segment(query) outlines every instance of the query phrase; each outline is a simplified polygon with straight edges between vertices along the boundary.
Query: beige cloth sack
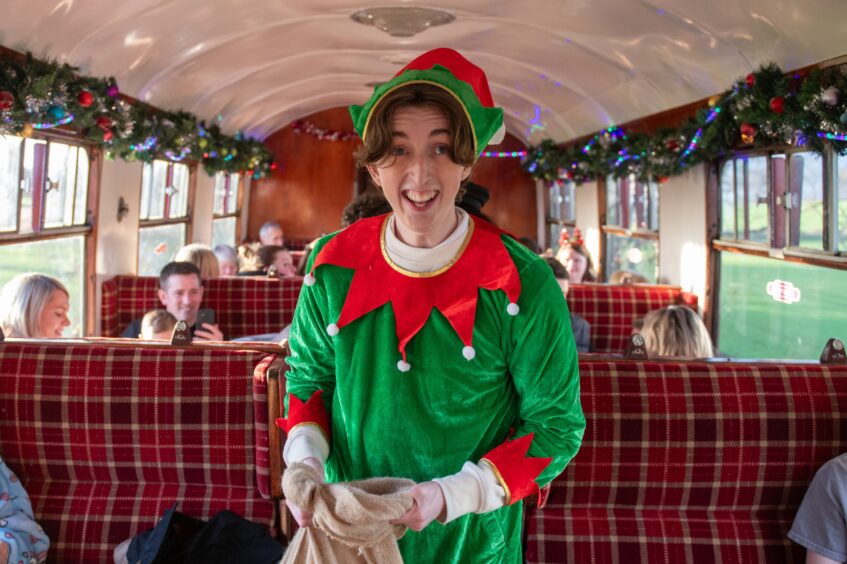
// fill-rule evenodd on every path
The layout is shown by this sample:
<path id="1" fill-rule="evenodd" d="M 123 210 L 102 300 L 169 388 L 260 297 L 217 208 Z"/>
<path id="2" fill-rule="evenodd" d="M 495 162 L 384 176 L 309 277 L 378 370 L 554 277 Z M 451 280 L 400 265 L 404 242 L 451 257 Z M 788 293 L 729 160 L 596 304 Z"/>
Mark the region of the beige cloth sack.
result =
<path id="1" fill-rule="evenodd" d="M 411 480 L 395 478 L 377 478 L 346 483 L 326 484 L 320 482 L 317 472 L 310 466 L 297 463 L 286 469 L 283 478 L 283 491 L 286 498 L 298 506 L 313 511 L 313 526 L 298 530 L 285 552 L 281 564 L 359 564 L 363 563 L 386 564 L 403 564 L 396 541 L 405 534 L 406 526 L 388 523 L 407 512 L 413 506 L 413 498 L 404 492 L 415 484 Z"/>

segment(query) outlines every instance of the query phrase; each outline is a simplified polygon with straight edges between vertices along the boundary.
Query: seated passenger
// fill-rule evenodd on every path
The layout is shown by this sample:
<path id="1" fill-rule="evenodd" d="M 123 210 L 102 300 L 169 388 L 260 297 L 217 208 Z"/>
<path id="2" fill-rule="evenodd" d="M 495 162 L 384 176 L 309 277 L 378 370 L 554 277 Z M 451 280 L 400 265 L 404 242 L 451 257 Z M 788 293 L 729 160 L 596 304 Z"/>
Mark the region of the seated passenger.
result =
<path id="1" fill-rule="evenodd" d="M 564 265 L 569 274 L 569 279 L 571 283 L 593 282 L 597 280 L 590 254 L 585 246 L 581 232 L 578 228 L 574 228 L 573 236 L 570 236 L 566 228 L 562 230 L 559 243 L 560 247 L 556 257 L 559 262 Z"/>
<path id="2" fill-rule="evenodd" d="M 212 249 L 205 245 L 197 243 L 193 243 L 185 246 L 177 253 L 174 260 L 178 262 L 188 262 L 197 266 L 203 279 L 213 278 L 217 278 L 220 274 L 218 259 Z"/>
<path id="3" fill-rule="evenodd" d="M 0 457 L 0 564 L 16 564 L 20 562 L 33 563 L 40 563 L 46 560 L 49 544 L 49 539 L 41 527 L 36 523 L 32 507 L 26 492 L 20 481 Z"/>
<path id="4" fill-rule="evenodd" d="M 224 336 L 216 324 L 204 323 L 202 327 L 195 327 L 198 311 L 203 298 L 204 290 L 199 270 L 194 264 L 186 262 L 169 262 L 161 271 L 157 293 L 158 298 L 167 311 L 180 321 L 185 321 L 191 328 L 194 341 L 224 341 Z M 125 338 L 137 338 L 141 333 L 142 319 L 135 319 L 126 329 L 121 336 Z"/>
<path id="5" fill-rule="evenodd" d="M 645 316 L 641 333 L 644 338 L 648 355 L 652 358 L 664 357 L 708 358 L 714 356 L 713 346 L 707 329 L 695 311 L 688 307 L 672 305 L 652 311 Z"/>
<path id="6" fill-rule="evenodd" d="M 791 539 L 807 549 L 806 564 L 835 564 L 847 561 L 847 525 L 844 520 L 847 513 L 847 452 L 827 462 L 819 469 L 811 483 L 796 514 L 793 524 L 787 536 Z"/>
<path id="7" fill-rule="evenodd" d="M 271 266 L 275 264 L 279 276 L 284 277 L 297 276 L 297 271 L 293 259 L 289 251 L 283 247 L 279 246 L 270 245 L 259 248 L 258 253 L 259 270 L 244 272 L 240 272 L 239 275 L 246 276 L 261 275 L 266 274 Z"/>
<path id="8" fill-rule="evenodd" d="M 149 312 L 142 318 L 140 338 L 146 340 L 165 340 L 170 341 L 173 334 L 174 327 L 176 326 L 177 320 L 172 314 L 165 310 L 158 309 Z"/>
<path id="9" fill-rule="evenodd" d="M 590 352 L 590 325 L 585 319 L 578 315 L 570 313 L 572 330 L 577 351 L 584 353 Z M 553 271 L 554 275 L 562 290 L 565 298 L 567 298 L 569 287 L 569 279 L 568 272 L 561 263 L 554 258 L 549 256 L 544 256 L 544 258 Z"/>
<path id="10" fill-rule="evenodd" d="M 62 338 L 64 329 L 71 324 L 68 317 L 69 307 L 69 293 L 61 282 L 48 276 L 34 273 L 25 273 L 17 276 L 5 284 L 0 294 L 0 325 L 6 337 L 35 338 Z"/>
<path id="11" fill-rule="evenodd" d="M 270 245 L 279 246 L 283 246 L 284 242 L 283 231 L 279 223 L 275 221 L 269 221 L 260 226 L 259 235 L 261 245 L 266 246 Z"/>
<path id="12" fill-rule="evenodd" d="M 612 284 L 628 285 L 637 284 L 643 284 L 648 283 L 648 280 L 643 276 L 637 273 L 625 270 L 618 270 L 611 274 L 609 278 L 609 283 Z"/>
<path id="13" fill-rule="evenodd" d="M 236 249 L 229 245 L 221 244 L 214 247 L 213 251 L 218 260 L 219 268 L 219 275 L 222 277 L 232 277 L 236 276 L 239 270 L 239 266 L 238 255 Z"/>

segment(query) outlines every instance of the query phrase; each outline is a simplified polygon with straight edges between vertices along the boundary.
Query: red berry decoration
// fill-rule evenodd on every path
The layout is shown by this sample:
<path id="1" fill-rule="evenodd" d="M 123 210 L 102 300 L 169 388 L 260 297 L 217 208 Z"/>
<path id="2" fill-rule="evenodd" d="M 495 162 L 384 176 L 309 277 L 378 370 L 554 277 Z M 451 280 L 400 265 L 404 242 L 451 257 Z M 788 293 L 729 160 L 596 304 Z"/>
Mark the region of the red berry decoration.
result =
<path id="1" fill-rule="evenodd" d="M 83 90 L 77 95 L 77 100 L 80 106 L 85 107 L 89 107 L 93 104 L 94 96 L 88 91 Z"/>
<path id="2" fill-rule="evenodd" d="M 6 90 L 0 90 L 0 111 L 9 110 L 14 104 L 14 97 L 12 93 Z"/>
<path id="3" fill-rule="evenodd" d="M 770 109 L 775 113 L 782 114 L 784 110 L 784 98 L 780 96 L 775 96 L 770 100 L 769 105 Z"/>
<path id="4" fill-rule="evenodd" d="M 670 139 L 666 141 L 665 145 L 668 150 L 674 152 L 678 151 L 680 147 L 679 142 L 677 139 Z"/>
<path id="5" fill-rule="evenodd" d="M 99 116 L 96 121 L 96 124 L 101 130 L 106 131 L 110 129 L 112 125 L 112 122 L 110 118 L 106 116 Z"/>
<path id="6" fill-rule="evenodd" d="M 755 85 L 756 81 L 755 74 L 751 73 L 747 75 L 746 80 L 745 80 L 748 87 L 752 87 Z"/>

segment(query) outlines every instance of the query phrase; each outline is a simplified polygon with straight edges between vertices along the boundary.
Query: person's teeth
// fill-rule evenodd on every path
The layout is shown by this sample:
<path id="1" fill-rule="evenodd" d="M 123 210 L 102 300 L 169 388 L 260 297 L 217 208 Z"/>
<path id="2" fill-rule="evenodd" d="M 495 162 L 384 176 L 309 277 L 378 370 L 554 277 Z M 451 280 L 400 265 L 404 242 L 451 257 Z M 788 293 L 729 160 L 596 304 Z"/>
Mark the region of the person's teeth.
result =
<path id="1" fill-rule="evenodd" d="M 433 191 L 422 192 L 410 191 L 406 192 L 408 198 L 414 202 L 419 203 L 424 203 L 434 198 L 437 192 Z"/>

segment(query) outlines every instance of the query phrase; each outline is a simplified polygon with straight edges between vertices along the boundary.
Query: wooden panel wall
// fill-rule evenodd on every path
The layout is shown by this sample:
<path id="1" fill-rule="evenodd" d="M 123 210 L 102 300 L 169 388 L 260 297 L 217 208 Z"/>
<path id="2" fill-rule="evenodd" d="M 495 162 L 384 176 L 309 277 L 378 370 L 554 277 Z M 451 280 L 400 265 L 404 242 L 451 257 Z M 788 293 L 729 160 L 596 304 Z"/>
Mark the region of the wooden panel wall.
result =
<path id="1" fill-rule="evenodd" d="M 359 141 L 322 141 L 308 134 L 297 134 L 288 126 L 268 137 L 266 142 L 280 166 L 269 179 L 254 182 L 250 191 L 248 233 L 249 239 L 258 239 L 258 229 L 267 220 L 278 220 L 283 227 L 286 238 L 310 238 L 339 229 L 342 210 L 353 197 L 356 178 L 356 167 L 352 154 Z M 536 232 L 536 204 L 533 178 L 521 170 L 519 159 L 505 158 L 482 158 L 475 167 L 472 179 L 490 190 L 491 198 L 482 209 L 498 226 L 518 236 L 534 237 Z M 310 115 L 303 119 L 321 128 L 348 131 L 354 128 L 346 108 L 335 108 Z M 503 144 L 490 149 L 506 151 L 523 150 L 525 146 L 516 138 L 508 134 Z"/>

